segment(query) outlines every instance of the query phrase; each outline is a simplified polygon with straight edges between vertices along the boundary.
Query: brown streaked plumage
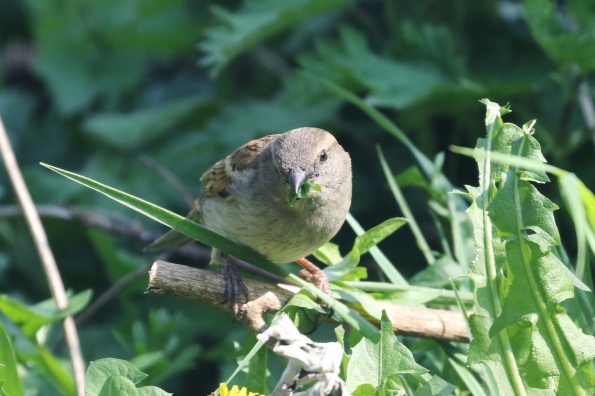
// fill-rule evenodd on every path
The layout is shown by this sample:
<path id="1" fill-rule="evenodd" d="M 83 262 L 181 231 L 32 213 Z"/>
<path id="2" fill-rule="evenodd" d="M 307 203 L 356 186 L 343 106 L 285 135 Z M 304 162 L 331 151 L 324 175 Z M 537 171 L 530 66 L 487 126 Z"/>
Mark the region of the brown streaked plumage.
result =
<path id="1" fill-rule="evenodd" d="M 200 177 L 202 193 L 187 217 L 228 238 L 250 247 L 276 263 L 295 261 L 310 254 L 332 238 L 343 224 L 351 202 L 351 159 L 331 134 L 321 129 L 305 127 L 250 141 L 225 158 L 215 164 Z M 192 241 L 188 237 L 172 230 L 155 241 L 148 249 L 153 249 L 177 246 Z M 288 194 L 299 189 L 308 179 L 320 186 L 320 191 L 312 189 L 307 197 L 299 199 L 291 204 L 287 201 Z M 225 256 L 213 248 L 211 263 L 226 264 Z"/>

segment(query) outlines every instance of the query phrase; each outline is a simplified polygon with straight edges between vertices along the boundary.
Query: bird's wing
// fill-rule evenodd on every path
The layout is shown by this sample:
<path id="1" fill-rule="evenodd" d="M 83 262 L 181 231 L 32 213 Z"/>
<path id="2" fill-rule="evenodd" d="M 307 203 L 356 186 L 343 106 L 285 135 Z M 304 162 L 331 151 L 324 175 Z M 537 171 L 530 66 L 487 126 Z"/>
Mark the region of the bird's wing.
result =
<path id="1" fill-rule="evenodd" d="M 243 145 L 231 154 L 216 163 L 201 176 L 200 180 L 202 185 L 201 189 L 203 196 L 212 197 L 221 197 L 225 198 L 229 195 L 225 189 L 232 183 L 232 175 L 236 172 L 256 167 L 256 158 L 267 146 L 281 135 L 277 134 L 253 140 Z M 174 230 L 170 230 L 143 250 L 146 251 L 170 248 L 183 245 L 192 241 L 193 239 L 185 235 Z M 196 201 L 195 205 L 186 218 L 202 224 L 202 217 L 200 211 L 200 198 Z"/>
<path id="2" fill-rule="evenodd" d="M 257 164 L 256 158 L 268 145 L 282 135 L 276 134 L 253 140 L 243 145 L 231 154 L 216 163 L 208 170 L 204 173 L 200 179 L 202 187 L 201 190 L 204 195 L 209 196 L 219 196 L 224 198 L 228 196 L 226 189 L 232 182 L 232 177 L 235 172 L 239 172 L 248 169 L 255 168 Z"/>

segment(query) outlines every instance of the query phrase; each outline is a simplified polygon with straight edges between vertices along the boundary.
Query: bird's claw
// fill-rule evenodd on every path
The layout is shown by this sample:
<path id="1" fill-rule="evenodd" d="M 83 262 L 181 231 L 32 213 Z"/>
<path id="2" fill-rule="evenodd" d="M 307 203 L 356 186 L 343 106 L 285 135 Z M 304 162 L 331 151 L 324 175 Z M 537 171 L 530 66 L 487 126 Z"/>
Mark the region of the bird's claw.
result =
<path id="1" fill-rule="evenodd" d="M 238 297 L 240 293 L 246 298 L 244 303 L 248 303 L 249 291 L 242 279 L 235 271 L 235 265 L 228 263 L 218 272 L 222 272 L 224 277 L 225 285 L 223 304 L 229 303 L 235 317 L 238 317 L 239 310 Z"/>

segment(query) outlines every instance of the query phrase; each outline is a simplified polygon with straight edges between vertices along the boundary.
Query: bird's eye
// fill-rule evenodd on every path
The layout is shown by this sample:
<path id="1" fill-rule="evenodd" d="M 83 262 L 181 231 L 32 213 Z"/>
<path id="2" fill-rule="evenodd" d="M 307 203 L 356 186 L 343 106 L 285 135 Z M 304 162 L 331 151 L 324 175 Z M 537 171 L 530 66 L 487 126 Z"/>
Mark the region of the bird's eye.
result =
<path id="1" fill-rule="evenodd" d="M 328 155 L 327 151 L 323 149 L 319 154 L 320 161 L 323 162 L 327 160 L 328 159 Z"/>

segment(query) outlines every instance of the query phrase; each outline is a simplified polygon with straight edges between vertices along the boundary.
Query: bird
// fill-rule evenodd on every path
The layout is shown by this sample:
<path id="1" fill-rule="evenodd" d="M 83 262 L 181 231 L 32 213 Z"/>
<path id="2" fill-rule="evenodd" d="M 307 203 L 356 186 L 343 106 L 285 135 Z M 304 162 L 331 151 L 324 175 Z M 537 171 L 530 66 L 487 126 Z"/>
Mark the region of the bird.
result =
<path id="1" fill-rule="evenodd" d="M 311 127 L 302 127 L 279 134 L 268 135 L 245 143 L 232 153 L 209 168 L 200 178 L 201 192 L 187 218 L 231 240 L 252 248 L 274 263 L 297 262 L 305 268 L 301 273 L 302 277 L 313 279 L 323 283 L 326 278 L 323 272 L 305 258 L 333 238 L 343 224 L 350 208 L 352 193 L 352 173 L 350 156 L 338 142 L 332 134 L 322 129 Z M 234 313 L 238 311 L 236 298 L 240 289 L 247 298 L 247 290 L 226 254 L 213 247 L 211 254 L 211 264 L 222 265 L 226 283 L 225 299 L 232 301 Z M 189 243 L 193 239 L 173 229 L 151 243 L 146 250 L 169 248 Z"/>

